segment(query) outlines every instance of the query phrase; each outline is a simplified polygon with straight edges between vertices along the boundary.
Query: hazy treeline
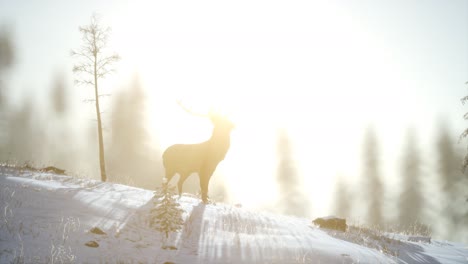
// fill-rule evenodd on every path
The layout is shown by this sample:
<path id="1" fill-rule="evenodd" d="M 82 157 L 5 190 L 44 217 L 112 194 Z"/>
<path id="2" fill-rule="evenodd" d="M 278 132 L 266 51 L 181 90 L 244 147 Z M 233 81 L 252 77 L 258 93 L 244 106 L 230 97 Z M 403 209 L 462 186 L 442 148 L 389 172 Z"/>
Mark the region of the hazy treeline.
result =
<path id="1" fill-rule="evenodd" d="M 51 99 L 49 103 L 50 109 L 42 111 L 32 98 L 26 97 L 20 105 L 7 107 L 3 110 L 5 119 L 3 129 L 4 136 L 1 145 L 2 152 L 0 153 L 2 161 L 19 165 L 27 164 L 37 167 L 41 167 L 53 165 L 67 170 L 70 175 L 97 178 L 98 172 L 96 142 L 96 130 L 90 119 L 89 126 L 79 133 L 73 130 L 69 120 L 74 118 L 72 114 L 67 113 L 68 88 L 61 85 L 53 89 Z M 105 133 L 108 138 L 105 145 L 109 155 L 107 162 L 109 169 L 109 181 L 123 183 L 135 186 L 153 189 L 160 183 L 161 179 L 160 151 L 151 147 L 145 127 L 145 121 L 143 117 L 144 98 L 141 93 L 142 89 L 136 85 L 129 89 L 125 89 L 121 92 L 114 95 L 111 113 L 105 123 Z M 84 141 L 85 144 L 73 144 L 77 141 Z"/>
<path id="2" fill-rule="evenodd" d="M 65 73 L 57 73 L 48 87 L 32 87 L 48 94 L 39 99 L 27 91 L 23 92 L 19 102 L 11 103 L 7 80 L 9 75 L 14 73 L 15 57 L 18 52 L 15 47 L 11 31 L 0 31 L 0 86 L 0 94 L 3 98 L 0 110 L 0 162 L 22 166 L 26 164 L 35 167 L 55 166 L 66 170 L 67 175 L 99 179 L 98 148 L 96 122 L 94 117 L 86 117 L 82 123 L 83 116 L 78 113 L 93 110 L 92 98 L 77 98 L 73 89 L 79 88 L 73 86 Z M 102 97 L 107 106 L 103 113 L 104 148 L 106 153 L 106 164 L 109 181 L 153 190 L 161 184 L 164 170 L 161 159 L 162 151 L 157 148 L 157 138 L 149 133 L 147 125 L 147 99 L 144 88 L 137 76 L 125 84 L 119 84 L 110 96 Z M 217 182 L 211 195 L 218 200 L 226 199 L 227 193 L 223 183 Z M 199 188 L 197 178 L 191 177 L 186 183 L 186 190 L 196 193 Z M 93 88 L 80 86 L 79 89 L 91 89 Z M 47 98 L 42 102 L 42 98 Z"/>
<path id="3" fill-rule="evenodd" d="M 376 132 L 370 127 L 365 134 L 362 149 L 362 181 L 357 184 L 346 183 L 344 175 L 338 178 L 334 195 L 334 213 L 340 216 L 360 221 L 365 224 L 396 228 L 401 231 L 420 233 L 432 232 L 435 236 L 466 242 L 468 231 L 468 205 L 467 196 L 468 176 L 462 172 L 462 164 L 463 154 L 446 124 L 440 124 L 439 130 L 432 146 L 436 157 L 425 162 L 414 130 L 410 129 L 406 135 L 400 161 L 399 174 L 391 176 L 398 178 L 396 186 L 391 186 L 381 173 L 382 163 L 381 152 Z M 353 214 L 354 211 L 361 211 L 362 207 L 366 209 L 364 216 Z"/>
<path id="4" fill-rule="evenodd" d="M 1 122 L 0 155 L 0 160 L 7 163 L 21 165 L 28 164 L 36 167 L 53 166 L 65 169 L 68 174 L 96 179 L 99 171 L 97 161 L 97 132 L 95 128 L 95 121 L 91 117 L 81 126 L 76 127 L 77 119 L 82 117 L 77 113 L 93 106 L 83 101 L 85 98 L 77 98 L 73 96 L 72 86 L 64 73 L 58 73 L 53 77 L 49 87 L 33 87 L 47 92 L 46 102 L 42 102 L 25 91 L 18 102 L 12 103 L 8 90 L 8 75 L 13 74 L 17 52 L 10 31 L 0 31 L 0 84 L 1 106 L 0 118 Z M 146 130 L 144 89 L 136 77 L 129 84 L 113 93 L 109 100 L 110 109 L 107 113 L 104 121 L 105 145 L 109 155 L 106 161 L 109 171 L 110 181 L 153 189 L 161 183 L 162 168 L 160 162 L 160 150 L 151 147 L 150 137 Z"/>

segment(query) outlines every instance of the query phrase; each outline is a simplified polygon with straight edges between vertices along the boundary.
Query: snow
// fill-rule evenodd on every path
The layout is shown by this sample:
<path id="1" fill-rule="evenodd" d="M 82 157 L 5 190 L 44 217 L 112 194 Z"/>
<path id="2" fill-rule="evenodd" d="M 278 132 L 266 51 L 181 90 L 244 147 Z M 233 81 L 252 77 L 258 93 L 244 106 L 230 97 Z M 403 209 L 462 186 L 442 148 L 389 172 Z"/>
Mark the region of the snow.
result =
<path id="1" fill-rule="evenodd" d="M 430 240 L 430 238 L 405 236 L 352 227 L 346 232 L 321 229 L 311 224 L 311 219 L 293 217 L 249 210 L 226 204 L 204 204 L 195 196 L 184 194 L 178 201 L 184 211 L 183 218 L 185 222 L 181 231 L 170 235 L 169 241 L 176 249 L 161 249 L 163 234 L 150 227 L 149 215 L 153 205 L 153 191 L 116 184 L 36 172 L 24 171 L 2 166 L 0 172 L 0 263 L 20 262 L 29 263 L 71 262 L 82 263 L 308 263 L 468 263 L 468 246 L 456 243 Z M 96 234 L 90 231 L 96 226 L 106 234 Z M 98 247 L 89 247 L 84 244 L 92 241 L 97 242 Z"/>

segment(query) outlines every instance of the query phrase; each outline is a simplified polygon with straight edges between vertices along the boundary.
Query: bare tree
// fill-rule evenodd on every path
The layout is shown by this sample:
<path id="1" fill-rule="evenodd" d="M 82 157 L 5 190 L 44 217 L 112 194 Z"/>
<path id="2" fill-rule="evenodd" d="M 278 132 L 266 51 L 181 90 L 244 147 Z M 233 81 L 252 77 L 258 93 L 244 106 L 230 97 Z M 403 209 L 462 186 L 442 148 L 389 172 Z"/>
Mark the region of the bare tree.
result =
<path id="1" fill-rule="evenodd" d="M 76 83 L 94 86 L 94 97 L 96 110 L 99 148 L 100 172 L 102 182 L 107 180 L 106 174 L 104 148 L 101 117 L 99 101 L 100 94 L 98 88 L 98 80 L 103 78 L 114 71 L 112 65 L 120 59 L 119 55 L 115 54 L 108 55 L 103 51 L 107 45 L 108 37 L 110 31 L 110 27 L 104 28 L 99 25 L 99 23 L 97 16 L 93 14 L 90 24 L 79 28 L 82 36 L 83 45 L 77 50 L 72 50 L 71 53 L 73 57 L 77 57 L 79 61 L 73 68 L 73 72 L 80 76 L 75 81 Z"/>

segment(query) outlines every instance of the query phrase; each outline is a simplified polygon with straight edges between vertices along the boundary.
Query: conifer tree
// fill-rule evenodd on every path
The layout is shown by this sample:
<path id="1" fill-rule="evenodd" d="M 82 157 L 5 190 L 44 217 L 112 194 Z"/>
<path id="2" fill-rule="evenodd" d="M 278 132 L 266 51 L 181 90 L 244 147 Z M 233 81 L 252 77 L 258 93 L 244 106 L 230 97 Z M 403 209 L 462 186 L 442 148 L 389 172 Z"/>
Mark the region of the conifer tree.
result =
<path id="1" fill-rule="evenodd" d="M 400 223 L 401 227 L 407 231 L 411 228 L 418 227 L 417 225 L 421 223 L 423 215 L 424 207 L 423 187 L 421 178 L 422 174 L 422 164 L 415 136 L 414 131 L 410 130 L 407 136 L 402 163 L 402 183 L 398 209 L 399 209 L 399 216 L 398 220 Z"/>
<path id="2" fill-rule="evenodd" d="M 3 27 L 0 30 L 0 109 L 7 101 L 2 98 L 6 95 L 5 73 L 13 66 L 15 59 L 14 44 L 12 38 L 10 30 L 6 30 L 8 29 Z"/>
<path id="3" fill-rule="evenodd" d="M 465 171 L 468 166 L 468 153 L 464 156 L 463 163 L 462 162 L 463 171 Z M 466 128 L 462 133 L 460 136 L 460 141 L 464 138 L 468 137 L 468 128 Z M 461 98 L 461 101 L 464 105 L 467 101 L 468 103 L 468 95 Z M 468 120 L 468 112 L 464 114 L 463 117 L 466 120 Z M 464 83 L 467 84 L 468 84 L 468 82 Z"/>
<path id="4" fill-rule="evenodd" d="M 346 218 L 350 217 L 351 207 L 350 209 L 352 202 L 351 197 L 350 190 L 349 186 L 345 183 L 343 177 L 339 177 L 336 183 L 336 186 L 334 198 L 334 212 L 337 216 Z"/>
<path id="5" fill-rule="evenodd" d="M 150 145 L 150 135 L 147 130 L 145 113 L 147 105 L 146 97 L 144 88 L 141 84 L 139 77 L 135 76 L 126 89 L 123 89 L 118 92 L 113 94 L 113 104 L 111 112 L 111 120 L 109 125 L 111 137 L 106 149 L 107 157 L 106 166 L 110 181 L 116 182 L 148 189 L 153 188 L 155 182 L 153 178 L 162 162 L 158 161 L 156 157 L 160 156 Z M 160 180 L 155 184 L 160 184 Z"/>
<path id="6" fill-rule="evenodd" d="M 380 157 L 377 136 L 373 128 L 368 128 L 364 139 L 363 152 L 363 158 L 364 162 L 363 167 L 364 186 L 365 190 L 364 193 L 365 197 L 364 197 L 367 202 L 367 219 L 370 225 L 382 225 L 384 220 L 383 213 L 383 199 L 384 185 L 383 187 L 380 171 Z"/>
<path id="7" fill-rule="evenodd" d="M 445 221 L 444 231 L 447 238 L 454 239 L 459 235 L 466 225 L 466 220 L 464 223 L 463 219 L 468 215 L 468 204 L 464 195 L 468 185 L 467 186 L 468 181 L 464 179 L 465 176 L 460 168 L 460 163 L 463 158 L 461 154 L 457 151 L 456 144 L 454 141 L 447 124 L 441 123 L 440 125 L 436 151 L 438 158 L 437 170 L 439 177 L 440 188 L 442 192 L 442 197 L 443 201 L 441 204 L 442 206 L 440 214 Z"/>
<path id="8" fill-rule="evenodd" d="M 278 156 L 278 166 L 276 179 L 279 187 L 280 197 L 279 205 L 283 213 L 288 215 L 305 216 L 309 215 L 309 201 L 307 197 L 303 192 L 301 188 L 303 184 L 300 175 L 297 173 L 294 162 L 292 146 L 289 135 L 286 130 L 283 129 L 278 131 L 278 140 L 277 144 Z"/>
<path id="9" fill-rule="evenodd" d="M 162 185 L 155 193 L 153 199 L 154 207 L 150 213 L 151 217 L 150 221 L 150 225 L 159 231 L 165 233 L 165 239 L 167 240 L 170 232 L 175 232 L 181 229 L 184 222 L 182 216 L 184 210 L 180 206 L 180 205 L 174 197 L 176 194 L 175 187 L 170 186 L 166 178 L 164 178 Z"/>

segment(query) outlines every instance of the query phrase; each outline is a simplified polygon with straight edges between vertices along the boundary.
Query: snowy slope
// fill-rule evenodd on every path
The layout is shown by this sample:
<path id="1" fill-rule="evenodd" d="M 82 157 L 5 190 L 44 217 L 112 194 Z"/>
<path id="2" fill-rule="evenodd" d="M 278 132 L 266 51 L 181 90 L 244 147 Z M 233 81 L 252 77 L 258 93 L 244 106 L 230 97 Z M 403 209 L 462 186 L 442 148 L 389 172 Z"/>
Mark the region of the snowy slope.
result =
<path id="1" fill-rule="evenodd" d="M 185 224 L 181 232 L 172 234 L 170 241 L 178 250 L 161 250 L 161 233 L 149 228 L 148 215 L 152 205 L 152 191 L 115 184 L 36 172 L 24 171 L 0 166 L 0 263 L 53 263 L 61 262 L 92 263 L 318 263 L 468 263 L 468 247 L 460 244 L 436 241 L 412 242 L 410 238 L 401 235 L 383 234 L 351 230 L 345 233 L 320 229 L 312 225 L 310 219 L 298 218 L 251 211 L 224 204 L 202 204 L 199 199 L 185 194 L 179 201 L 185 211 Z M 106 234 L 96 234 L 90 231 L 95 226 Z M 84 245 L 93 240 L 99 247 L 91 247 Z"/>

